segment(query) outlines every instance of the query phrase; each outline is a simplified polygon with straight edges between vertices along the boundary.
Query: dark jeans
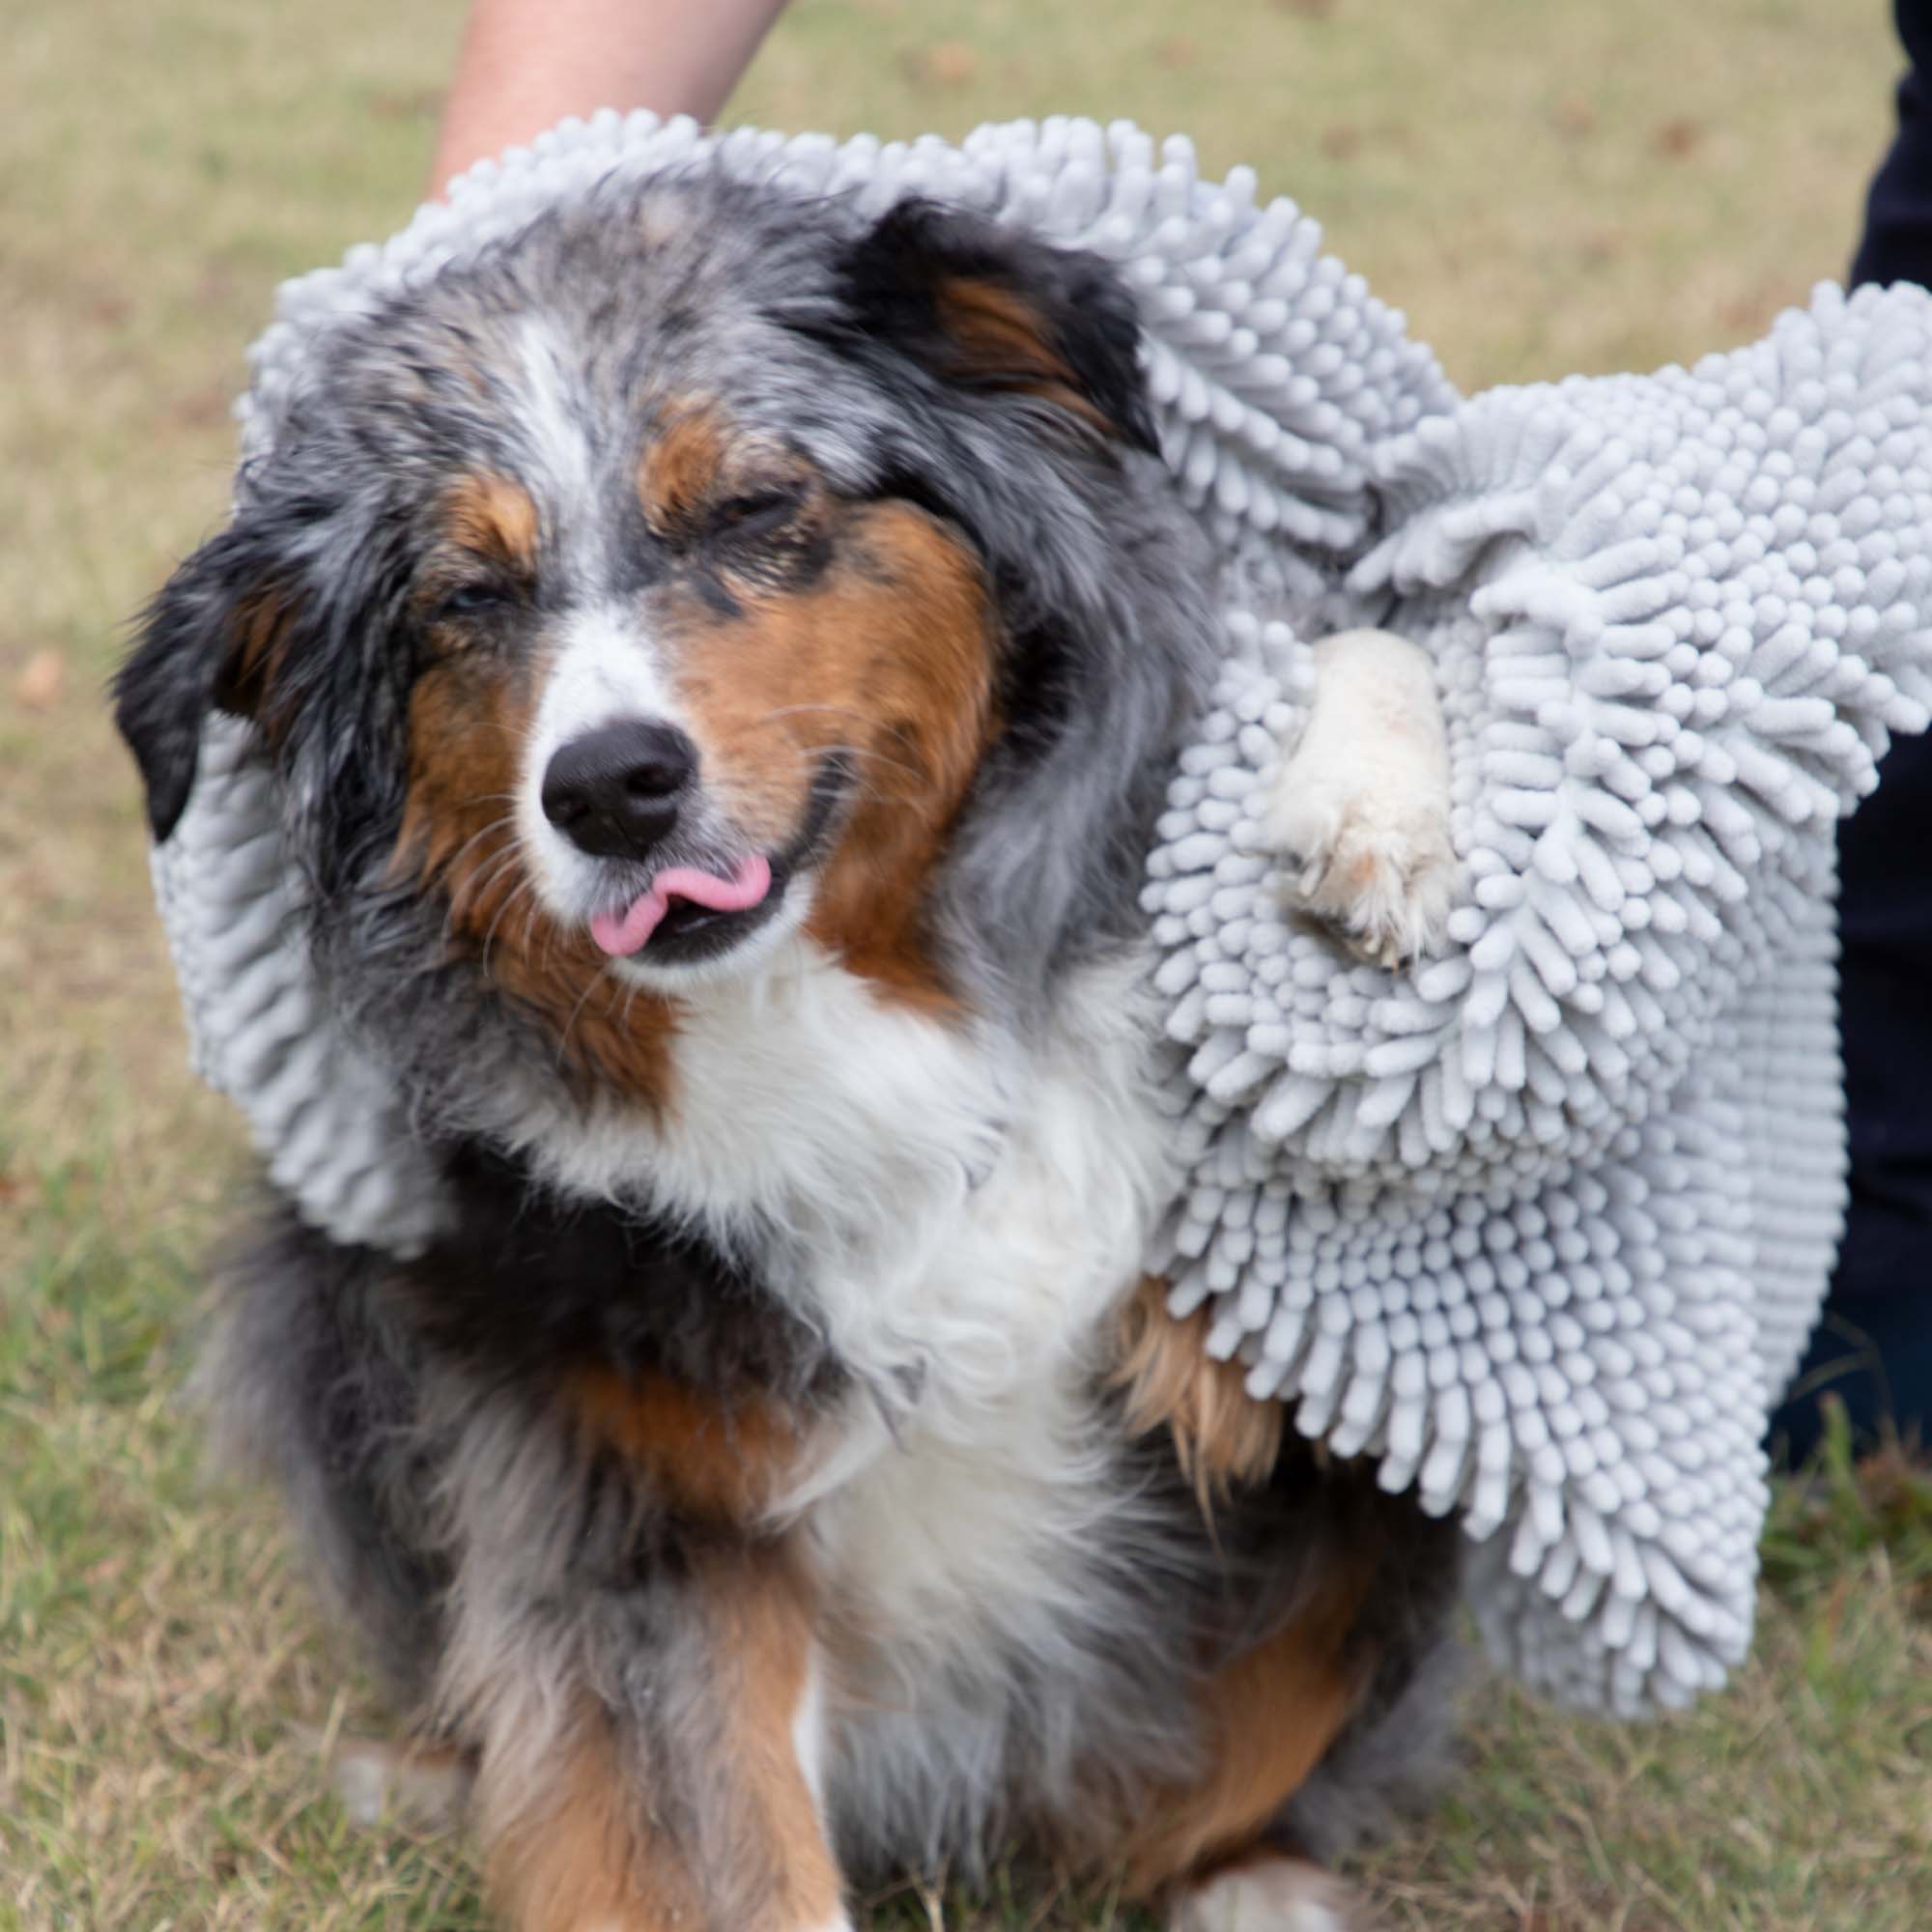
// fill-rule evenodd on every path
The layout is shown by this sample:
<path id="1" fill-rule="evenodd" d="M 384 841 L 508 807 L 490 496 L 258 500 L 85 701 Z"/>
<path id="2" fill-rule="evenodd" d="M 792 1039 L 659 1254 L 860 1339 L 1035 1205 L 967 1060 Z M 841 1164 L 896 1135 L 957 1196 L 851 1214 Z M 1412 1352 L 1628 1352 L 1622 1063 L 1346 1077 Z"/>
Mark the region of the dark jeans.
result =
<path id="1" fill-rule="evenodd" d="M 1881 790 L 1840 828 L 1841 1032 L 1846 1066 L 1851 1162 L 1851 1208 L 1847 1231 L 1824 1317 L 1790 1398 L 1773 1422 L 1797 1461 L 1817 1441 L 1819 1395 L 1828 1389 L 1843 1398 L 1856 1429 L 1870 1434 L 1887 1414 L 1924 1440 L 1932 1435 L 1932 738 L 1897 741 L 1883 762 Z M 1865 232 L 1853 270 L 1854 282 L 1932 284 L 1932 0 L 1896 0 L 1897 24 L 1912 65 L 1898 90 L 1898 134 L 1869 191 Z"/>

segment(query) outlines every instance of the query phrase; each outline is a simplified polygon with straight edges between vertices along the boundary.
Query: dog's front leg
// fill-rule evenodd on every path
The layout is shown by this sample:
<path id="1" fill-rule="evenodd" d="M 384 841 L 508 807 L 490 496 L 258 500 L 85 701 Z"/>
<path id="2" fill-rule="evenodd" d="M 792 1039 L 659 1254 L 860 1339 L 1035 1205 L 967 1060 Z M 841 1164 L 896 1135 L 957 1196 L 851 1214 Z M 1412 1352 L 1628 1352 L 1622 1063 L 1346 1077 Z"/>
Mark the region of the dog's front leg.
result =
<path id="1" fill-rule="evenodd" d="M 654 1551 L 653 1574 L 624 1587 L 585 1589 L 567 1605 L 529 1604 L 533 1619 L 568 1618 L 571 1628 L 544 1632 L 537 1671 L 486 1702 L 475 1801 L 492 1902 L 516 1932 L 848 1932 L 839 1874 L 823 1827 L 813 1768 L 817 1702 L 809 1601 L 798 1571 L 781 1546 L 707 1538 L 682 1548 Z M 522 1671 L 535 1658 L 504 1655 L 505 1670 Z"/>

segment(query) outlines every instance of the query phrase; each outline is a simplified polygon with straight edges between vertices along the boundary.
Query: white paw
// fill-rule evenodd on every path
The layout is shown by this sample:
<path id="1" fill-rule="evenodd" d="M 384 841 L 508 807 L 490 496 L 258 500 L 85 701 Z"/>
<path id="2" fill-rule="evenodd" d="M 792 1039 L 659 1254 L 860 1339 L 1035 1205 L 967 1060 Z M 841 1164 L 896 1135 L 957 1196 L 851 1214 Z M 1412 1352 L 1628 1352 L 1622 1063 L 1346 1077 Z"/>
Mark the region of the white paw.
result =
<path id="1" fill-rule="evenodd" d="M 1275 1856 L 1231 1869 L 1183 1894 L 1169 1911 L 1165 1932 L 1373 1932 L 1372 1921 L 1354 1890 L 1324 1870 L 1297 1860 Z"/>
<path id="2" fill-rule="evenodd" d="M 336 1741 L 329 1757 L 330 1777 L 352 1824 L 369 1830 L 390 1819 L 423 1831 L 451 1831 L 462 1821 L 473 1776 L 468 1762 L 452 1750 L 370 1739 L 345 1739 Z"/>
<path id="3" fill-rule="evenodd" d="M 1381 632 L 1357 630 L 1316 644 L 1317 689 L 1306 724 L 1276 778 L 1264 827 L 1271 847 L 1298 864 L 1286 888 L 1289 898 L 1334 924 L 1363 955 L 1390 969 L 1440 947 L 1459 874 L 1450 831 L 1450 781 L 1447 741 L 1428 658 L 1412 643 Z"/>
<path id="4" fill-rule="evenodd" d="M 1453 899 L 1458 867 L 1446 828 L 1430 810 L 1406 813 L 1391 808 L 1402 803 L 1372 793 L 1323 791 L 1297 775 L 1293 760 L 1285 771 L 1266 824 L 1274 848 L 1301 862 L 1288 882 L 1289 897 L 1338 928 L 1362 956 L 1390 969 L 1438 950 Z"/>

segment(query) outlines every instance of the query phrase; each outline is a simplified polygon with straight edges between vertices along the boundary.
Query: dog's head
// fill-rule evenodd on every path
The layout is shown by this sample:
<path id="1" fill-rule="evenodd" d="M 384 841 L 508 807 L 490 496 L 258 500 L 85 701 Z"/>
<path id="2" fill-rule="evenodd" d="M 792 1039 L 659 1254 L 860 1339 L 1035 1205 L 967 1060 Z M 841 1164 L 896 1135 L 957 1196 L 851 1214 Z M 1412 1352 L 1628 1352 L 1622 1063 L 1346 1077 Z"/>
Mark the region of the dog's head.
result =
<path id="1" fill-rule="evenodd" d="M 185 807 L 211 706 L 253 720 L 278 773 L 286 835 L 324 929 L 430 906 L 439 965 L 457 958 L 539 1013 L 571 1012 L 600 978 L 672 998 L 755 963 L 799 930 L 892 993 L 942 1003 L 990 983 L 1036 997 L 1066 956 L 1129 925 L 1150 816 L 1209 655 L 1199 540 L 1154 456 L 1130 300 L 1099 263 L 924 204 L 903 204 L 881 218 L 705 179 L 602 192 L 327 338 L 239 490 L 234 523 L 183 564 L 156 600 L 117 686 L 119 723 L 143 771 L 154 833 L 165 838 Z"/>

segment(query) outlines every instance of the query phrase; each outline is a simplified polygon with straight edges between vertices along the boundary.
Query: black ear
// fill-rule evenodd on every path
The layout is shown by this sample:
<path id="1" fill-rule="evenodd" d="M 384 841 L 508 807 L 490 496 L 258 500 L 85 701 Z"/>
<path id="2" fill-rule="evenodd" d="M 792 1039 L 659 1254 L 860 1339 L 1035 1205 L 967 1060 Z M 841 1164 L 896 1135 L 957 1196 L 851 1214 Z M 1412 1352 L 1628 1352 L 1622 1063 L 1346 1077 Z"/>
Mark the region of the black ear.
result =
<path id="1" fill-rule="evenodd" d="M 1130 294 L 1098 257 L 1053 246 L 980 217 L 915 199 L 897 204 L 847 251 L 840 268 L 853 328 L 912 357 L 948 384 L 990 393 L 1021 394 L 1048 403 L 1080 427 L 1157 454 L 1156 435 L 1138 358 L 1140 322 Z"/>
<path id="2" fill-rule="evenodd" d="M 287 627 L 289 604 L 264 564 L 257 544 L 238 526 L 213 538 L 180 566 L 143 615 L 138 640 L 113 680 L 115 720 L 138 765 L 146 789 L 149 821 L 156 842 L 168 838 L 185 808 L 195 777 L 199 742 L 207 715 L 213 708 L 255 717 Z"/>

